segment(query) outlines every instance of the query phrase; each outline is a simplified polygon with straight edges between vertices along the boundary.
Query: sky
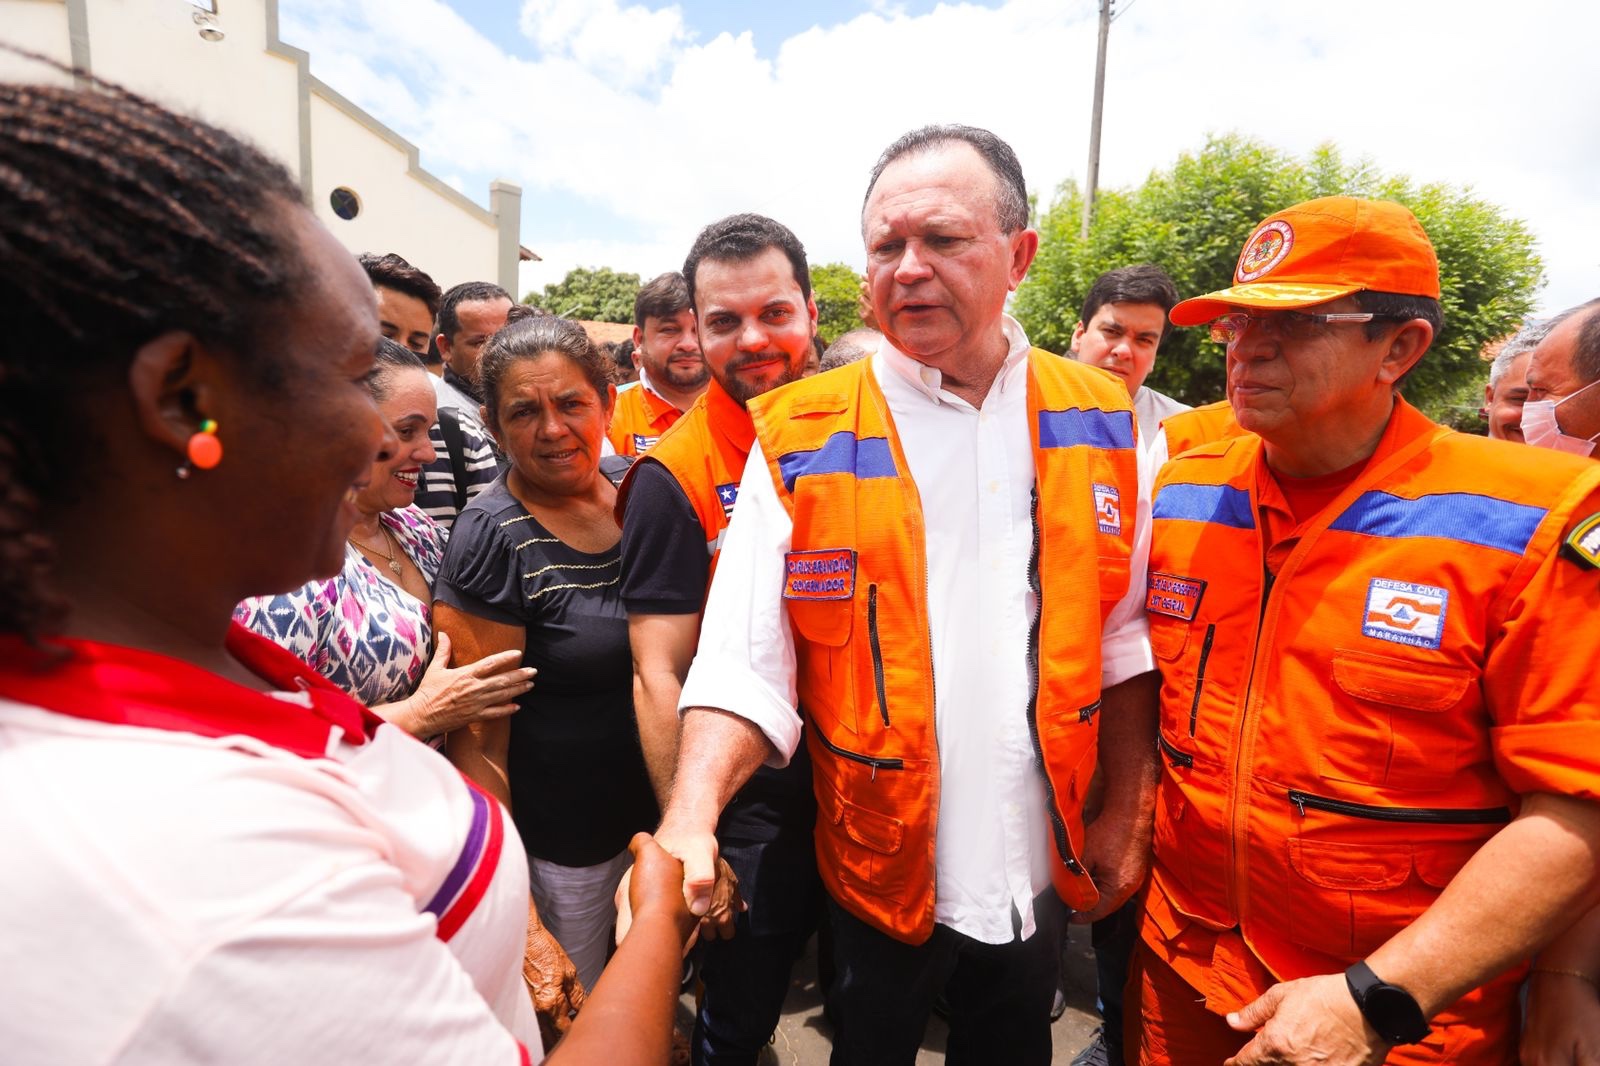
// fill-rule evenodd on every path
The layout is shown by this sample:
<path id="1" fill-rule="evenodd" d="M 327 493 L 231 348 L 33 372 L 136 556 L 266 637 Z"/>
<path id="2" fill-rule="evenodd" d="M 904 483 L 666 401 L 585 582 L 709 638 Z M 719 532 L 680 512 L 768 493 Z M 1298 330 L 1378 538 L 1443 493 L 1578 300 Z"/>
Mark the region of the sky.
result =
<path id="1" fill-rule="evenodd" d="M 723 0 L 280 0 L 280 36 L 310 53 L 312 72 L 417 145 L 423 166 L 483 205 L 494 178 L 523 187 L 522 241 L 544 259 L 522 267 L 523 292 L 561 279 L 572 266 L 607 266 L 648 277 L 678 267 L 700 227 L 739 210 L 769 214 L 797 232 L 813 263 L 839 262 L 863 269 L 858 214 L 868 172 L 881 149 L 904 131 L 932 122 L 961 122 L 993 129 L 1016 148 L 1031 190 L 1047 205 L 1062 181 L 1086 177 L 1095 52 L 1097 0 L 743 2 Z M 1109 44 L 1100 186 L 1132 187 L 1215 134 L 1240 132 L 1299 156 L 1330 140 L 1351 160 L 1367 157 L 1382 171 L 1467 187 L 1531 226 L 1548 274 L 1536 304 L 1548 313 L 1600 294 L 1600 91 L 1592 46 L 1600 36 L 1600 4 L 1574 0 L 1116 0 Z"/>

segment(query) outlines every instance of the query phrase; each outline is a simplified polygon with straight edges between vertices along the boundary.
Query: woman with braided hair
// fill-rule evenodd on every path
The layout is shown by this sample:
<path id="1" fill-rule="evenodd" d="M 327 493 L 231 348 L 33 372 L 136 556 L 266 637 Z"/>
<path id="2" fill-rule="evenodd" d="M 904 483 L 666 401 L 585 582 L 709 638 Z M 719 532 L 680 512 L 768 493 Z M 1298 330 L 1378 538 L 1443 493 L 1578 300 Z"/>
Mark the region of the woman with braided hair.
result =
<path id="1" fill-rule="evenodd" d="M 229 621 L 235 602 L 337 573 L 371 464 L 397 447 L 367 388 L 379 331 L 371 288 L 354 259 L 313 217 L 286 171 L 226 133 L 108 85 L 80 90 L 0 83 L 0 303 L 8 328 L 0 342 L 0 924 L 0 973 L 6 974 L 0 1040 L 7 1063 L 531 1062 L 543 1052 L 521 974 L 529 887 L 516 833 L 501 808 L 413 738 L 369 713 L 287 652 Z M 555 1058 L 563 1062 L 658 1062 L 666 1057 L 680 952 L 690 927 L 676 864 L 645 835 L 636 836 L 635 926 Z"/>

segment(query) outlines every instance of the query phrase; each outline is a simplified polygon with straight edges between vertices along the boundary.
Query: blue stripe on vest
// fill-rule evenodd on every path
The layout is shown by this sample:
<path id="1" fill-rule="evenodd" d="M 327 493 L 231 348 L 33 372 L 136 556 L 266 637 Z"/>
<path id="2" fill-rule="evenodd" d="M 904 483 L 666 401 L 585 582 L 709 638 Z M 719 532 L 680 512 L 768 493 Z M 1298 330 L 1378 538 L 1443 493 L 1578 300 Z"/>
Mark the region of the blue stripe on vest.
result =
<path id="1" fill-rule="evenodd" d="M 1038 415 L 1040 444 L 1042 448 L 1063 448 L 1083 445 L 1103 449 L 1132 449 L 1135 445 L 1133 413 L 1129 411 L 1109 411 L 1076 408 L 1064 410 L 1041 410 Z"/>
<path id="2" fill-rule="evenodd" d="M 1453 540 L 1521 555 L 1548 512 L 1544 509 L 1469 493 L 1440 493 L 1411 499 L 1379 491 L 1368 491 L 1362 495 L 1333 522 L 1329 529 L 1389 538 L 1428 537 Z"/>
<path id="3" fill-rule="evenodd" d="M 780 473 L 786 489 L 792 492 L 799 477 L 837 473 L 848 473 L 859 479 L 874 478 L 893 478 L 898 476 L 888 440 L 882 437 L 857 438 L 850 430 L 833 433 L 819 449 L 789 453 L 778 458 Z"/>
<path id="4" fill-rule="evenodd" d="M 1165 519 L 1213 523 L 1240 529 L 1255 529 L 1255 521 L 1247 491 L 1228 486 L 1171 483 L 1160 489 L 1152 506 L 1152 519 Z"/>

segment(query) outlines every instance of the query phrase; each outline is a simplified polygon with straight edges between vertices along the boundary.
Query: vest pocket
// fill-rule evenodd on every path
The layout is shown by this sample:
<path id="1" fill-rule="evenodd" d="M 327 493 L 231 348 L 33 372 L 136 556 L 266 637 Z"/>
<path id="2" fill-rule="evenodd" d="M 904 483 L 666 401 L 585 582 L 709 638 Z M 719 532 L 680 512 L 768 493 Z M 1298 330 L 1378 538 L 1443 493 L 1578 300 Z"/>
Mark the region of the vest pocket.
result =
<path id="1" fill-rule="evenodd" d="M 1433 790 L 1447 786 L 1463 754 L 1458 722 L 1448 712 L 1465 698 L 1475 676 L 1466 668 L 1394 658 L 1345 649 L 1335 651 L 1332 660 L 1333 687 L 1321 715 L 1317 770 L 1322 778 L 1408 790 Z"/>
<path id="2" fill-rule="evenodd" d="M 807 712 L 823 720 L 825 728 L 831 730 L 834 723 L 852 734 L 858 733 L 857 715 L 850 705 L 856 695 L 850 638 L 855 607 L 853 599 L 831 601 L 787 600 L 787 608 L 796 637 L 801 701 Z"/>
<path id="3" fill-rule="evenodd" d="M 910 864 L 897 858 L 904 842 L 905 823 L 899 819 L 852 803 L 839 794 L 825 777 L 819 774 L 817 779 L 819 826 L 826 846 L 835 860 L 840 878 L 847 886 L 873 895 L 899 899 L 904 897 Z"/>

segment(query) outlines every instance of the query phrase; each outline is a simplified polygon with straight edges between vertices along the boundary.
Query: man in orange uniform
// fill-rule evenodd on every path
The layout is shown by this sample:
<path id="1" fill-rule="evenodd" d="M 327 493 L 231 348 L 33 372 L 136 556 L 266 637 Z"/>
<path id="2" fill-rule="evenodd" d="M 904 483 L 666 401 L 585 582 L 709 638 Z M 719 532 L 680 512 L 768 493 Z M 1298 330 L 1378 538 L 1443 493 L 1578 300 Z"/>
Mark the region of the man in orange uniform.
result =
<path id="1" fill-rule="evenodd" d="M 931 127 L 908 134 L 885 151 L 873 173 L 862 217 L 872 301 L 885 338 L 871 357 L 750 400 L 755 437 L 680 705 L 685 711 L 677 771 L 658 839 L 686 861 L 686 890 L 697 914 L 708 906 L 719 812 L 760 763 L 785 764 L 803 741 L 812 759 L 818 868 L 829 897 L 837 977 L 830 993 L 835 1065 L 910 1066 L 936 995 L 945 992 L 951 1009 L 948 1063 L 1040 1065 L 1051 1061 L 1049 1018 L 1064 900 L 1090 920 L 1119 906 L 1143 879 L 1154 785 L 1154 687 L 1133 550 L 1138 492 L 1133 412 L 1126 388 L 1099 372 L 1034 348 L 1003 308 L 1037 252 L 1020 165 L 1001 139 L 970 127 Z M 1104 813 L 1085 831 L 1082 804 L 1098 762 L 1105 772 Z M 720 328 L 705 308 L 702 330 Z"/>
<path id="2" fill-rule="evenodd" d="M 800 377 L 811 349 L 817 316 L 804 248 L 790 229 L 762 215 L 742 214 L 723 219 L 700 232 L 683 268 L 711 383 L 691 408 L 631 469 L 618 494 L 617 511 L 622 529 L 622 597 L 628 612 L 634 667 L 634 702 L 645 759 L 661 806 L 667 805 L 678 748 L 678 700 L 700 633 L 701 613 L 755 432 L 747 401 Z M 815 924 L 821 898 L 811 837 L 815 816 L 809 761 L 801 756 L 782 769 L 763 767 L 728 805 L 716 828 L 721 857 L 732 866 L 748 909 L 739 916 L 732 940 L 703 943 L 700 971 L 705 987 L 691 1047 L 695 1066 L 753 1066 L 774 1031 L 789 985 L 790 970 Z"/>
<path id="3" fill-rule="evenodd" d="M 639 382 L 620 391 L 607 436 L 618 455 L 640 455 L 656 443 L 705 390 L 710 376 L 700 349 L 688 289 L 681 274 L 669 271 L 644 284 L 636 298 L 634 340 L 639 366 Z"/>
<path id="4" fill-rule="evenodd" d="M 1531 464 L 1526 450 L 1437 427 L 1398 396 L 1398 384 L 1425 354 L 1440 325 L 1438 266 L 1430 241 L 1410 212 L 1393 203 L 1327 197 L 1290 208 L 1261 223 L 1244 246 L 1231 288 L 1178 304 L 1171 317 L 1180 326 L 1207 323 L 1228 349 L 1228 396 L 1244 434 L 1204 445 L 1168 463 L 1155 483 L 1147 604 L 1162 679 L 1160 745 L 1164 758 L 1155 822 L 1155 859 L 1140 948 L 1141 1063 L 1496 1064 L 1515 1061 L 1517 993 L 1529 956 L 1595 899 L 1600 827 L 1600 705 L 1591 678 L 1600 648 L 1600 572 L 1567 542 L 1600 510 L 1600 465 L 1553 454 Z"/>

